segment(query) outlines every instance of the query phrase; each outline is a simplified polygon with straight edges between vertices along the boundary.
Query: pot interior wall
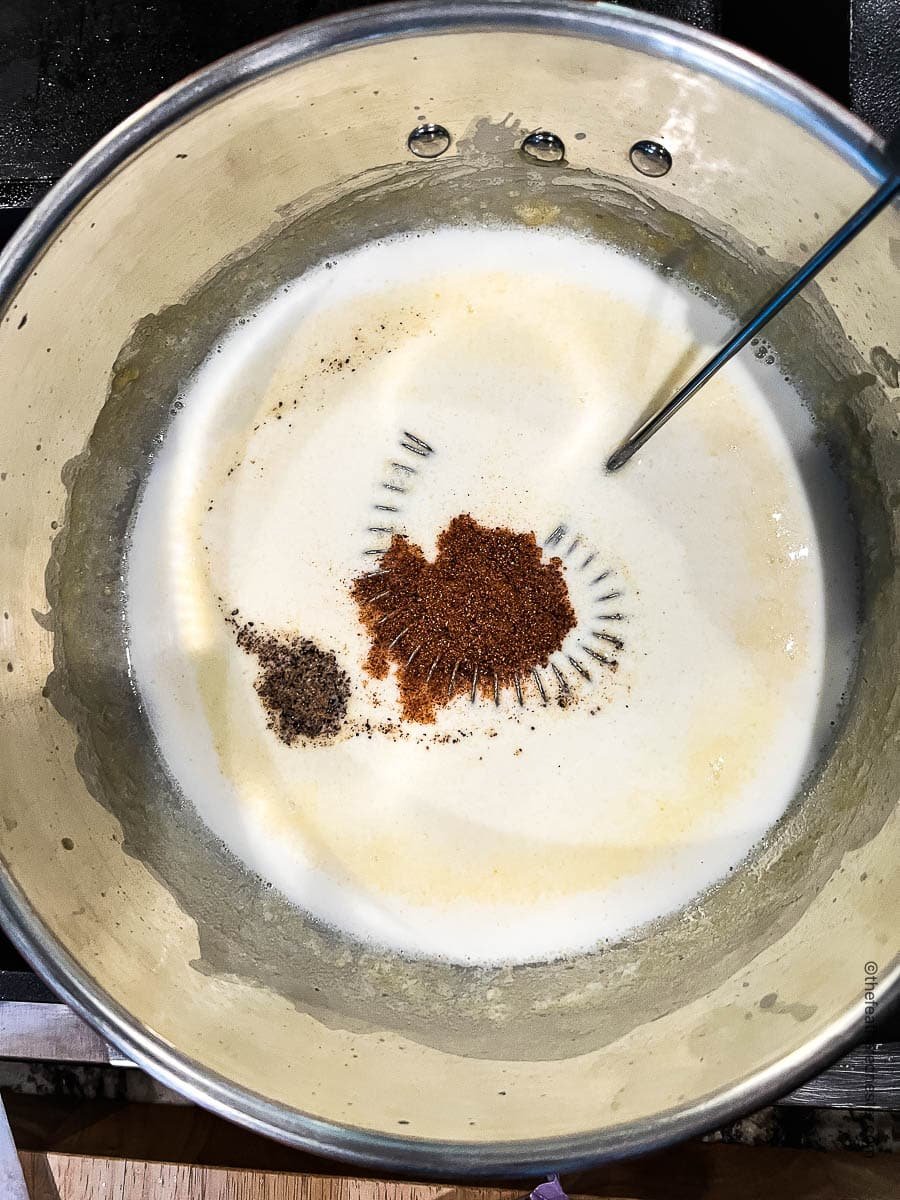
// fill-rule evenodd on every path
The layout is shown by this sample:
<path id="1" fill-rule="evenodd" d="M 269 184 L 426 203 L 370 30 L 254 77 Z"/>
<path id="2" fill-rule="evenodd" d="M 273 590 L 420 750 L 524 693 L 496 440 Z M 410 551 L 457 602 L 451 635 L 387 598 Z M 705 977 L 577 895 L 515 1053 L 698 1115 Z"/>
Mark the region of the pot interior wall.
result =
<path id="1" fill-rule="evenodd" d="M 184 382 L 232 322 L 306 267 L 371 237 L 428 224 L 499 221 L 575 229 L 639 255 L 742 316 L 860 201 L 870 186 L 857 164 L 773 109 L 711 76 L 615 42 L 501 30 L 369 43 L 317 61 L 289 63 L 176 122 L 96 189 L 56 234 L 18 291 L 0 327 L 0 374 L 9 411 L 2 443 L 0 578 L 3 593 L 2 850 L 15 904 L 27 908 L 115 1006 L 206 1078 L 202 1087 L 293 1138 L 303 1135 L 301 1114 L 390 1136 L 479 1143 L 583 1137 L 602 1150 L 625 1144 L 628 1123 L 652 1122 L 721 1093 L 823 1037 L 860 997 L 869 961 L 888 979 L 895 943 L 897 750 L 884 731 L 897 728 L 896 521 L 896 370 L 880 350 L 896 338 L 898 219 L 890 212 L 770 329 L 781 363 L 809 404 L 847 482 L 859 540 L 864 646 L 834 750 L 764 848 L 698 907 L 599 953 L 551 965 L 479 970 L 379 956 L 319 927 L 239 868 L 178 797 L 160 764 L 129 680 L 122 624 L 121 565 L 128 525 L 148 463 Z M 676 161 L 670 176 L 650 182 L 630 170 L 627 147 L 643 135 L 663 136 Z M 405 153 L 406 135 L 424 116 L 448 126 L 455 140 L 446 157 L 423 163 Z M 541 125 L 561 134 L 569 150 L 564 165 L 529 164 L 517 149 L 524 131 Z"/>

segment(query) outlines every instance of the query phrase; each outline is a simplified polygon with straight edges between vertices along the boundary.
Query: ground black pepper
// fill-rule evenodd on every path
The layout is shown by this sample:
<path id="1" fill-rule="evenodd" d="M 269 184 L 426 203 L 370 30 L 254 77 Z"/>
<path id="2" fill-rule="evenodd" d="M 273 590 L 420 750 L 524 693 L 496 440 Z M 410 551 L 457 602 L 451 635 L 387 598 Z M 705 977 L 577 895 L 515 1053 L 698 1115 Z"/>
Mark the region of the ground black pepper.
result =
<path id="1" fill-rule="evenodd" d="M 403 536 L 394 535 L 377 572 L 356 578 L 351 589 L 363 622 L 373 641 L 366 668 L 375 678 L 385 678 L 392 664 L 396 669 L 404 718 L 421 722 L 433 722 L 436 708 L 463 691 L 496 698 L 501 689 L 511 688 L 534 668 L 545 666 L 576 621 L 559 557 L 545 562 L 534 534 L 482 526 L 469 514 L 456 516 L 438 538 L 436 559 L 429 563 L 420 548 Z"/>
<path id="2" fill-rule="evenodd" d="M 241 649 L 256 656 L 259 666 L 255 689 L 266 711 L 269 727 L 281 741 L 290 746 L 300 739 L 328 738 L 340 731 L 351 689 L 348 676 L 340 667 L 334 654 L 320 649 L 311 640 L 289 635 L 277 635 L 257 629 L 254 625 L 247 623 L 237 628 L 237 644 Z"/>

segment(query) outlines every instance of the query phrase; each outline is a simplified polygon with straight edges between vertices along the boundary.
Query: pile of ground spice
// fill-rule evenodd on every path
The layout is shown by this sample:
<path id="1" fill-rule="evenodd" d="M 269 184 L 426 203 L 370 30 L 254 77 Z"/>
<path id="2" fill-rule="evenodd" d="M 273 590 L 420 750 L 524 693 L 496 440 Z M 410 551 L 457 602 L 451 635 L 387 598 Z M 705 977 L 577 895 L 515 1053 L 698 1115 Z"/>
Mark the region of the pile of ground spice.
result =
<path id="1" fill-rule="evenodd" d="M 268 726 L 282 742 L 290 746 L 300 739 L 328 738 L 338 732 L 344 719 L 351 688 L 348 676 L 340 667 L 334 654 L 320 649 L 310 640 L 294 636 L 278 636 L 256 629 L 251 622 L 237 628 L 237 644 L 243 650 L 256 656 L 259 666 L 255 689 L 266 711 Z"/>
<path id="2" fill-rule="evenodd" d="M 436 708 L 463 692 L 497 698 L 501 689 L 512 688 L 534 668 L 545 666 L 576 621 L 559 557 L 545 562 L 534 534 L 482 526 L 469 514 L 456 516 L 438 538 L 435 561 L 429 563 L 420 547 L 396 533 L 376 572 L 355 579 L 351 591 L 373 643 L 365 668 L 376 678 L 385 678 L 392 664 L 396 669 L 404 718 L 420 722 L 433 722 Z"/>

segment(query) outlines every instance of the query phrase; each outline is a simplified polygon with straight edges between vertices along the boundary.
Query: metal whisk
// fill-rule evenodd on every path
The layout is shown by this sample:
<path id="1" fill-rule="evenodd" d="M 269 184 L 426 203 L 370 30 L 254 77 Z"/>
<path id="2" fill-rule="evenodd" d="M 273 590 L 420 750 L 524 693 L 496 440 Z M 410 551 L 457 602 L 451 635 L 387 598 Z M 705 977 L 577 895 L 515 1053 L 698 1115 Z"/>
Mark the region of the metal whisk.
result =
<path id="1" fill-rule="evenodd" d="M 655 414 L 634 431 L 609 458 L 606 465 L 608 472 L 617 471 L 626 463 L 741 349 L 784 307 L 799 293 L 814 276 L 838 254 L 845 246 L 900 194 L 900 124 L 897 125 L 884 150 L 889 172 L 887 179 L 878 189 L 775 294 L 768 299 L 730 340 Z"/>

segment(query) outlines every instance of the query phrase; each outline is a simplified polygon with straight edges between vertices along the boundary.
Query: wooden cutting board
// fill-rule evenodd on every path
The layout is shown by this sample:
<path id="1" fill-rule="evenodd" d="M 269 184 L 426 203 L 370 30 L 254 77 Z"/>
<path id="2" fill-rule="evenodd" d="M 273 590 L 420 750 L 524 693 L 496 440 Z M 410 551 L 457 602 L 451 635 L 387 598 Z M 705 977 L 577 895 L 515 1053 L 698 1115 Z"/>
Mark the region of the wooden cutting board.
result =
<path id="1" fill-rule="evenodd" d="M 23 1152 L 20 1156 L 31 1200 L 451 1200 L 516 1200 L 524 1194 L 493 1189 L 418 1184 L 344 1177 L 323 1177 L 123 1160 Z"/>
<path id="2" fill-rule="evenodd" d="M 900 1156 L 752 1147 L 710 1144 L 686 1161 L 680 1172 L 669 1154 L 615 1165 L 579 1176 L 569 1182 L 571 1200 L 757 1200 L 898 1200 L 900 1193 Z M 528 1185 L 519 1190 L 365 1179 L 361 1178 L 229 1169 L 54 1153 L 22 1152 L 20 1156 L 31 1200 L 522 1200 Z"/>

